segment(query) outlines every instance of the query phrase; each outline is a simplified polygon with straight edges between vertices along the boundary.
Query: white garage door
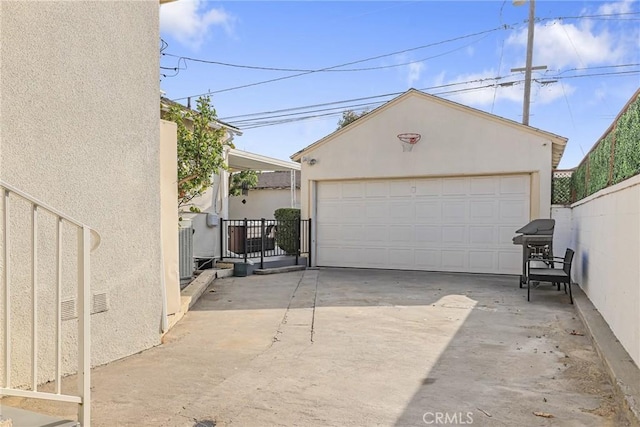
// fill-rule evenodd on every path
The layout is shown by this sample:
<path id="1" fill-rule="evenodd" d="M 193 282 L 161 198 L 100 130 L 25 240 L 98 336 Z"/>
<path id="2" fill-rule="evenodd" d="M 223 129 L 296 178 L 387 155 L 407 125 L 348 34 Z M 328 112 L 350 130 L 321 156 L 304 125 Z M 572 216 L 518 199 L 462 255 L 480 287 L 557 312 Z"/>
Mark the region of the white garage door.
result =
<path id="1" fill-rule="evenodd" d="M 530 182 L 529 175 L 509 176 L 463 177 L 445 178 L 319 182 L 317 187 L 316 244 L 318 266 L 350 267 L 513 274 L 519 274 L 521 270 L 521 248 L 511 243 L 516 230 L 530 221 Z"/>

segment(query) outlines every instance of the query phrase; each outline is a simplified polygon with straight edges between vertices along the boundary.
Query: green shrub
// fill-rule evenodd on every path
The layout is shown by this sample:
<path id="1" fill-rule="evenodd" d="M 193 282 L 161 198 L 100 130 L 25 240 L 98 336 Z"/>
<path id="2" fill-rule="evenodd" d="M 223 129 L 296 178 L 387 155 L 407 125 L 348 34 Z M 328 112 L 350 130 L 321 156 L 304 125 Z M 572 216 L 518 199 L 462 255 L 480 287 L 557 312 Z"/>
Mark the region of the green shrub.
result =
<path id="1" fill-rule="evenodd" d="M 276 241 L 279 247 L 288 254 L 293 255 L 297 254 L 299 250 L 300 236 L 300 220 L 301 216 L 300 209 L 292 208 L 279 208 L 274 213 L 274 217 L 278 222 L 276 236 L 275 235 Z"/>
<path id="2" fill-rule="evenodd" d="M 613 184 L 618 183 L 630 177 L 640 173 L 640 97 L 638 97 L 618 120 L 615 131 L 615 136 L 616 140 L 615 147 L 615 157 L 613 179 Z"/>
<path id="3" fill-rule="evenodd" d="M 609 182 L 610 157 L 611 153 L 611 143 L 613 135 L 609 133 L 600 141 L 589 155 L 589 176 L 587 194 L 588 196 L 608 186 Z"/>
<path id="4" fill-rule="evenodd" d="M 571 186 L 574 194 L 572 202 L 574 202 L 583 199 L 587 194 L 586 184 L 585 180 L 586 178 L 586 174 L 587 162 L 583 162 L 582 164 L 577 167 L 571 177 Z"/>

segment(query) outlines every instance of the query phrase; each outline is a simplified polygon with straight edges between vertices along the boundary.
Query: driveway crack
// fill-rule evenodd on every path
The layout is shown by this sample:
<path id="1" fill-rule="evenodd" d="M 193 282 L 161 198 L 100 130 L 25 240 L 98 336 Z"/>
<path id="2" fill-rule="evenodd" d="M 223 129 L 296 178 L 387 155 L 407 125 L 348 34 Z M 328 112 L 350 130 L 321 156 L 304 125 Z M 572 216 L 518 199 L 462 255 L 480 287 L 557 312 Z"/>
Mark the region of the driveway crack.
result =
<path id="1" fill-rule="evenodd" d="M 303 280 L 304 280 L 305 272 L 303 272 L 294 290 L 291 295 L 290 299 L 282 319 L 280 322 L 272 339 L 272 343 L 265 351 L 269 350 L 275 342 L 279 341 L 279 335 L 283 333 L 282 329 L 283 325 L 287 323 L 288 315 L 295 295 L 299 288 Z"/>
<path id="2" fill-rule="evenodd" d="M 314 342 L 315 324 L 315 317 L 317 301 L 318 288 L 319 274 L 319 270 L 316 275 L 315 282 L 314 298 L 313 303 L 312 317 L 310 335 L 310 342 L 312 343 Z"/>

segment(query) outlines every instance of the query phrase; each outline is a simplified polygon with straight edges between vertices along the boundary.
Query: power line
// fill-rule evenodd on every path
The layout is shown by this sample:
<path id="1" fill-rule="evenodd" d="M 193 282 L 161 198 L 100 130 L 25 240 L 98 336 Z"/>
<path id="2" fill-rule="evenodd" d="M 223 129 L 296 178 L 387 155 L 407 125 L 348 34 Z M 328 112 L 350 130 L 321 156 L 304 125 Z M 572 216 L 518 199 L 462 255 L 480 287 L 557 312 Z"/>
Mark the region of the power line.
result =
<path id="1" fill-rule="evenodd" d="M 345 100 L 311 105 L 298 107 L 294 107 L 283 109 L 242 115 L 230 116 L 222 118 L 220 120 L 237 122 L 235 119 L 256 116 L 265 116 L 273 114 L 320 107 L 356 102 L 373 99 L 397 96 L 405 92 L 403 91 L 379 95 L 349 99 Z M 485 82 L 491 80 L 497 81 L 513 75 L 502 77 L 501 76 L 486 78 L 472 80 L 460 82 L 456 82 L 418 89 L 423 91 L 427 90 L 438 89 L 468 84 Z M 343 106 L 342 108 L 348 109 L 350 106 Z M 307 112 L 303 112 L 298 114 L 303 114 Z"/>
<path id="2" fill-rule="evenodd" d="M 471 37 L 482 35 L 504 29 L 509 28 L 505 25 L 491 29 L 432 43 L 420 46 L 414 47 L 363 59 L 314 70 L 309 70 L 295 74 L 267 80 L 237 86 L 199 94 L 172 99 L 175 101 L 186 99 L 190 97 L 196 97 L 226 92 L 239 89 L 265 84 L 315 73 L 322 72 L 370 61 L 409 52 L 427 48 Z"/>
<path id="3" fill-rule="evenodd" d="M 244 121 L 242 128 L 246 130 L 267 126 L 271 126 L 312 119 L 335 116 L 341 115 L 343 110 L 323 112 L 327 110 L 346 109 L 359 106 L 361 108 L 381 104 L 387 101 L 377 101 L 377 102 L 349 105 L 322 110 L 298 112 L 294 114 L 278 116 L 256 117 L 253 119 Z M 606 73 L 595 73 L 586 75 L 568 76 L 561 76 L 559 75 L 551 77 L 559 80 L 565 79 L 590 77 L 597 76 L 624 76 L 634 74 L 640 74 L 640 69 L 631 71 Z M 491 88 L 503 85 L 503 83 L 493 83 L 493 84 L 450 90 L 433 93 L 433 95 L 440 96 L 474 91 Z M 394 93 L 356 99 L 358 100 L 373 99 L 383 97 L 387 97 L 396 96 L 404 92 Z M 473 81 L 454 83 L 445 86 L 463 85 L 473 83 Z M 317 104 L 317 106 L 350 102 L 348 101 L 337 101 L 333 103 Z M 524 80 L 509 81 L 508 84 L 520 84 Z M 281 111 L 301 109 L 305 107 L 296 107 L 296 108 L 280 110 Z M 501 77 L 494 77 L 483 81 L 501 79 Z M 286 117 L 293 115 L 300 115 L 305 114 L 305 116 L 299 117 Z M 440 87 L 419 89 L 423 91 Z M 316 112 L 322 112 L 322 114 L 317 114 L 307 115 Z M 254 113 L 251 115 L 256 115 L 260 113 Z M 239 122 L 233 122 L 234 124 Z"/>
<path id="4" fill-rule="evenodd" d="M 179 60 L 190 61 L 223 66 L 247 69 L 274 71 L 312 73 L 321 71 L 326 72 L 356 72 L 395 68 L 422 62 L 449 54 L 463 49 L 481 41 L 490 35 L 486 33 L 483 37 L 458 47 L 439 54 L 417 60 L 396 64 L 371 67 L 352 68 L 344 69 L 331 69 L 321 70 L 305 69 L 287 68 L 265 67 L 253 66 L 225 63 L 175 55 L 173 54 L 162 54 L 164 55 L 179 58 Z M 166 69 L 174 69 L 176 68 L 166 67 Z"/>
<path id="5" fill-rule="evenodd" d="M 243 64 L 238 64 L 185 56 L 162 52 L 163 56 L 173 57 L 182 60 L 229 67 L 247 69 L 270 71 L 295 72 L 302 73 L 313 73 L 322 71 L 341 72 L 363 71 L 402 66 L 424 61 L 433 57 L 426 58 L 421 60 L 412 61 L 401 64 L 390 65 L 386 66 L 348 69 L 335 69 L 343 66 L 336 66 L 320 69 L 291 68 L 279 67 L 260 66 Z M 500 29 L 507 29 L 511 28 L 516 24 L 506 25 L 502 24 L 493 29 L 456 38 L 437 43 L 412 48 L 350 63 L 351 64 L 368 61 L 384 57 L 421 49 L 435 45 L 470 37 L 484 33 L 496 31 Z M 591 15 L 542 18 L 537 19 L 539 22 L 552 20 L 573 19 L 582 19 L 600 17 L 608 17 L 624 15 L 634 15 L 638 13 L 626 13 Z M 165 69 L 179 69 L 179 63 L 177 67 L 168 67 Z M 177 98 L 174 100 L 180 100 L 187 97 Z M 482 38 L 473 42 L 473 44 L 483 39 Z M 451 53 L 460 48 L 450 51 Z"/>
<path id="6" fill-rule="evenodd" d="M 269 116 L 281 113 L 286 113 L 294 111 L 305 110 L 336 105 L 345 104 L 383 98 L 388 98 L 402 94 L 403 92 L 394 92 L 384 94 L 371 96 L 354 98 L 337 101 L 307 105 L 295 107 L 251 113 L 224 117 L 220 120 L 237 123 L 244 121 L 245 118 L 260 116 Z M 491 77 L 460 82 L 454 82 L 446 84 L 419 89 L 421 90 L 431 90 L 475 83 L 480 83 L 491 80 L 498 81 L 514 76 L 516 74 L 512 74 L 507 76 L 501 76 Z M 562 74 L 571 71 L 580 71 L 594 69 L 618 68 L 622 67 L 639 66 L 640 64 L 623 64 L 604 66 L 577 68 L 569 69 L 558 73 L 554 76 L 549 76 L 549 78 L 563 78 Z M 350 105 L 343 106 L 339 108 L 349 109 Z M 304 114 L 308 112 L 301 112 L 300 114 Z"/>

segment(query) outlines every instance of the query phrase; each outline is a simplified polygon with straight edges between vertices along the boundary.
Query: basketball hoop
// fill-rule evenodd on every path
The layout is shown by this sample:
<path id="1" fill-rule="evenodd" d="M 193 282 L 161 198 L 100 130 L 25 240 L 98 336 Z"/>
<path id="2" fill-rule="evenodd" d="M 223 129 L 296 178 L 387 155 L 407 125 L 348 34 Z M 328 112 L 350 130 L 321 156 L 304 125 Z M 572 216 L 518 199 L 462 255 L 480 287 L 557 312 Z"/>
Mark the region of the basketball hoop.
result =
<path id="1" fill-rule="evenodd" d="M 415 133 L 402 133 L 397 135 L 397 136 L 401 143 L 403 147 L 403 152 L 410 152 L 415 144 L 421 140 L 421 134 Z"/>

